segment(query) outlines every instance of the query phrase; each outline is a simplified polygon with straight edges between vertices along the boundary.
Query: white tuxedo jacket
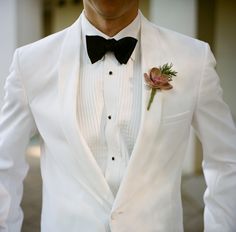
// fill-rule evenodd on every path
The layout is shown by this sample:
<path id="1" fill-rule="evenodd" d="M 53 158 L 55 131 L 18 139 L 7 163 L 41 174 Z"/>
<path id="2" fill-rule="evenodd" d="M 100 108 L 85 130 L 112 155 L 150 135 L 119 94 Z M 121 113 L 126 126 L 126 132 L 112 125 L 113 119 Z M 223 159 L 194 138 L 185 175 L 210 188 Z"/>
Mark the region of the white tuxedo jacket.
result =
<path id="1" fill-rule="evenodd" d="M 205 203 L 205 232 L 236 232 L 236 130 L 227 105 L 222 100 L 222 91 L 214 68 L 215 62 L 207 44 L 199 41 L 156 26 L 142 18 L 141 35 L 142 73 L 148 72 L 153 67 L 157 67 L 166 63 L 173 63 L 178 75 L 173 81 L 173 90 L 159 91 L 156 95 L 149 111 L 146 110 L 150 93 L 143 80 L 141 127 L 127 169 L 115 199 L 104 177 L 78 128 L 76 109 L 77 103 L 78 75 L 80 67 L 81 26 L 79 19 L 69 28 L 16 51 L 10 74 L 7 79 L 5 101 L 2 113 L 0 128 L 0 232 L 19 232 L 22 221 L 22 213 L 19 206 L 22 194 L 22 182 L 27 172 L 27 166 L 24 159 L 25 150 L 30 137 L 37 132 L 42 137 L 41 153 L 41 167 L 43 182 L 43 200 L 41 232 L 105 232 L 110 230 L 114 232 L 183 232 L 181 195 L 180 190 L 182 167 L 191 126 L 193 125 L 203 145 L 204 155 L 203 167 L 207 185 L 207 190 L 204 197 Z"/>

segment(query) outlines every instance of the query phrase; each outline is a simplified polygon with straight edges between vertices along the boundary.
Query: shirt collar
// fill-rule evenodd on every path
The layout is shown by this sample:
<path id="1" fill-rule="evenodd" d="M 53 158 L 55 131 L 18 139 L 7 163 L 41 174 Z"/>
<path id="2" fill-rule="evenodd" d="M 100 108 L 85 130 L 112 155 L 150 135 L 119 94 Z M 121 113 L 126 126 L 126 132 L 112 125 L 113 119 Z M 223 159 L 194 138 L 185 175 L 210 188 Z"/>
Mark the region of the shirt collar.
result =
<path id="1" fill-rule="evenodd" d="M 139 35 L 141 22 L 141 15 L 139 10 L 138 13 L 138 14 L 134 20 L 127 26 L 115 35 L 116 36 L 110 37 L 99 30 L 89 22 L 85 15 L 84 10 L 81 15 L 82 21 L 81 26 L 82 24 L 82 38 L 84 47 L 86 48 L 86 35 L 96 35 L 104 37 L 106 39 L 110 39 L 114 38 L 114 39 L 118 40 L 124 37 L 132 37 L 137 39 L 138 40 L 139 39 Z M 134 51 L 131 56 L 131 59 L 134 60 L 135 58 L 135 52 L 137 48 L 137 45 Z"/>

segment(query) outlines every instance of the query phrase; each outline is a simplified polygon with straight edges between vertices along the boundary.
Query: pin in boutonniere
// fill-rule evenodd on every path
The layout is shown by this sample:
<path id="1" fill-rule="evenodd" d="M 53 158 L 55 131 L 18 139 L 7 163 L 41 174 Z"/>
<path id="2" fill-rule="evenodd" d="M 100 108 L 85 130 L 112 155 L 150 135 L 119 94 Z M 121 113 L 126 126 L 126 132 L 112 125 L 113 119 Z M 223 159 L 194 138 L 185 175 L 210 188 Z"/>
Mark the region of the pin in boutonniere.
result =
<path id="1" fill-rule="evenodd" d="M 152 103 L 157 90 L 168 90 L 173 88 L 173 86 L 168 82 L 172 81 L 172 78 L 177 75 L 177 72 L 173 70 L 172 69 L 173 64 L 172 63 L 170 64 L 166 63 L 158 68 L 155 67 L 151 69 L 150 74 L 145 73 L 144 76 L 147 86 L 152 90 L 151 93 L 148 105 L 147 110 L 149 110 Z"/>

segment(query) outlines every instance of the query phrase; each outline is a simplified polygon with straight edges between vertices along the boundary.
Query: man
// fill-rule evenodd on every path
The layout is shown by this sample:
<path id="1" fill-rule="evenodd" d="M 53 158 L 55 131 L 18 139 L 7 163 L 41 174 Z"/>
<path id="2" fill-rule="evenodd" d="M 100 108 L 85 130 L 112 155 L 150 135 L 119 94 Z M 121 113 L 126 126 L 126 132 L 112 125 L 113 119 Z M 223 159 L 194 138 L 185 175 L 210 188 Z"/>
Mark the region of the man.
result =
<path id="1" fill-rule="evenodd" d="M 203 145 L 204 155 L 203 168 L 207 185 L 204 215 L 206 232 L 231 232 L 236 230 L 236 142 L 236 130 L 228 108 L 222 99 L 222 93 L 217 75 L 214 69 L 215 61 L 207 44 L 153 25 L 144 18 L 138 10 L 138 0 L 84 0 L 84 11 L 78 20 L 69 28 L 16 51 L 10 74 L 6 82 L 6 92 L 0 127 L 0 232 L 19 232 L 23 216 L 19 205 L 22 197 L 22 183 L 28 168 L 23 155 L 31 135 L 39 133 L 42 139 L 41 150 L 41 167 L 43 182 L 43 199 L 41 231 L 46 232 L 106 232 L 170 232 L 183 231 L 180 187 L 182 166 L 191 125 L 193 125 Z"/>

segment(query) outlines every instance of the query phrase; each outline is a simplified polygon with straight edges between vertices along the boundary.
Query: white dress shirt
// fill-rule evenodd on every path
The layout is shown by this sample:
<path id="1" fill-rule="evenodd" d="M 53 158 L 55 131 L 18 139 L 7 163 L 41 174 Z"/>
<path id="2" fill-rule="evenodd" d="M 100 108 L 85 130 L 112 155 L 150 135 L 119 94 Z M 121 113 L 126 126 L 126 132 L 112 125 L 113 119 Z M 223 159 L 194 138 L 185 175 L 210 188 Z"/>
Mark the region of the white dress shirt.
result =
<path id="1" fill-rule="evenodd" d="M 86 35 L 98 35 L 107 39 L 111 38 L 106 35 L 97 29 L 88 21 L 82 12 L 82 35 L 83 45 L 81 49 L 81 67 L 79 76 L 78 97 L 78 122 L 80 130 L 98 165 L 102 171 L 114 195 L 117 193 L 121 181 L 128 164 L 137 136 L 140 124 L 141 110 L 142 80 L 139 42 L 140 22 L 140 13 L 133 22 L 113 37 L 112 38 L 118 40 L 124 37 L 129 36 L 138 39 L 135 49 L 126 65 L 121 65 L 116 59 L 113 53 L 107 53 L 102 60 L 92 64 L 88 56 L 86 46 Z"/>

